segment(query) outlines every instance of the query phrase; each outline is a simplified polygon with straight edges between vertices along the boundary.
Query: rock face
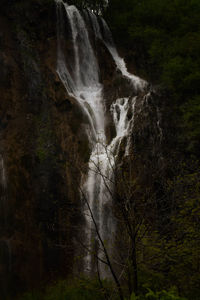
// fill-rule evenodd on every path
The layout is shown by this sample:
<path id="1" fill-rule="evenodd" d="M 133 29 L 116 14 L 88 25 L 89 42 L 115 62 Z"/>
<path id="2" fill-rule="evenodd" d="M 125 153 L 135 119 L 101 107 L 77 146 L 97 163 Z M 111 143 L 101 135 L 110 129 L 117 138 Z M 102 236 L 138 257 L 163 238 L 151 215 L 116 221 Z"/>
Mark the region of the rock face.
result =
<path id="1" fill-rule="evenodd" d="M 0 149 L 1 161 L 0 182 L 1 186 L 0 205 L 0 283 L 1 296 L 4 300 L 10 289 L 14 295 L 17 291 L 29 289 L 60 276 L 72 273 L 74 246 L 73 241 L 76 235 L 75 225 L 78 219 L 81 226 L 81 218 L 74 209 L 80 205 L 78 187 L 80 176 L 79 168 L 83 168 L 88 159 L 88 147 L 87 138 L 81 128 L 81 124 L 84 120 L 77 105 L 74 100 L 69 98 L 56 73 L 56 39 L 55 24 L 56 20 L 55 9 L 53 1 L 47 5 L 41 5 L 42 1 L 5 2 L 0 14 L 0 26 L 2 30 L 0 37 L 0 66 L 1 70 L 0 87 Z M 76 185 L 73 180 L 74 173 L 77 183 Z"/>

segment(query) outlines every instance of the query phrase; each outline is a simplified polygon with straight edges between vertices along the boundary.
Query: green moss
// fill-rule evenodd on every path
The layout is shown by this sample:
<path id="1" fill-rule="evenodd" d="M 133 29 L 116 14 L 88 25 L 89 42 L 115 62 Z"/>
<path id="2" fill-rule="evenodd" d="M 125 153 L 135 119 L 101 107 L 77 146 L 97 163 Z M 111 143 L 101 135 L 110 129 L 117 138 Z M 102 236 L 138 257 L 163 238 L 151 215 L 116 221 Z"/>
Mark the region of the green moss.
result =
<path id="1" fill-rule="evenodd" d="M 35 117 L 35 121 L 37 134 L 36 143 L 36 148 L 35 153 L 36 151 L 36 155 L 39 159 L 41 163 L 42 162 L 48 159 L 51 159 L 51 161 L 55 161 L 54 140 L 55 139 L 53 129 L 52 131 L 50 117 L 49 115 L 45 116 L 41 115 Z"/>

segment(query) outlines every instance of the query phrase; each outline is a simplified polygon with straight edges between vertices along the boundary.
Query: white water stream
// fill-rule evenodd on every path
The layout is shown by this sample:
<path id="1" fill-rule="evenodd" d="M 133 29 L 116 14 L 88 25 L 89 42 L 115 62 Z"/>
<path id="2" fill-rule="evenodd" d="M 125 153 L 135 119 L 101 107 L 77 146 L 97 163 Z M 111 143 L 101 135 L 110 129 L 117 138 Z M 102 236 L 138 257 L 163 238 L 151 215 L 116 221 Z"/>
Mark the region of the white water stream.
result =
<path id="1" fill-rule="evenodd" d="M 100 39 L 104 44 L 107 48 L 112 56 L 114 61 L 115 61 L 117 68 L 121 71 L 122 75 L 129 79 L 135 89 L 141 90 L 145 88 L 147 84 L 147 82 L 136 76 L 128 72 L 124 59 L 120 57 L 117 50 L 114 42 L 112 36 L 111 32 L 107 24 L 103 18 L 99 16 L 98 17 L 94 14 L 92 12 L 88 11 L 89 17 L 90 17 L 94 33 L 97 39 Z M 103 29 L 103 32 L 101 32 L 100 23 L 99 25 L 99 20 L 101 21 Z"/>
<path id="2" fill-rule="evenodd" d="M 88 176 L 82 187 L 98 228 L 102 240 L 111 245 L 115 230 L 115 221 L 112 212 L 112 198 L 110 192 L 113 188 L 114 176 L 113 171 L 115 167 L 115 160 L 117 156 L 122 138 L 127 137 L 126 155 L 129 149 L 129 136 L 133 123 L 133 117 L 128 121 L 127 114 L 131 108 L 133 116 L 135 99 L 122 98 L 117 100 L 110 108 L 116 130 L 116 135 L 108 146 L 106 143 L 105 122 L 105 110 L 103 94 L 103 87 L 100 82 L 99 78 L 100 68 L 91 43 L 88 31 L 87 26 L 81 14 L 75 6 L 66 4 L 61 0 L 56 0 L 57 8 L 57 24 L 58 46 L 57 69 L 60 78 L 69 94 L 76 98 L 82 109 L 88 118 L 90 125 L 88 132 L 89 139 L 91 144 L 92 150 L 89 162 Z M 108 49 L 112 56 L 117 68 L 121 71 L 122 75 L 129 79 L 135 89 L 143 89 L 146 84 L 146 82 L 128 72 L 124 60 L 119 56 L 114 44 L 110 31 L 105 21 L 101 18 L 103 29 L 102 31 L 98 19 L 92 12 L 88 12 L 90 17 L 94 33 L 97 38 L 102 40 L 104 44 Z M 63 51 L 62 44 L 64 37 L 64 30 L 65 18 L 67 18 L 71 28 L 71 32 L 73 47 L 74 60 L 71 61 L 71 66 L 67 65 Z M 97 243 L 98 239 L 95 233 L 94 223 L 88 210 L 86 211 L 86 227 L 87 245 L 91 252 Z M 85 258 L 85 269 L 89 272 L 93 269 L 93 257 L 89 250 Z M 98 255 L 103 258 L 103 254 L 99 251 Z M 101 273 L 103 274 L 105 268 L 100 268 Z"/>

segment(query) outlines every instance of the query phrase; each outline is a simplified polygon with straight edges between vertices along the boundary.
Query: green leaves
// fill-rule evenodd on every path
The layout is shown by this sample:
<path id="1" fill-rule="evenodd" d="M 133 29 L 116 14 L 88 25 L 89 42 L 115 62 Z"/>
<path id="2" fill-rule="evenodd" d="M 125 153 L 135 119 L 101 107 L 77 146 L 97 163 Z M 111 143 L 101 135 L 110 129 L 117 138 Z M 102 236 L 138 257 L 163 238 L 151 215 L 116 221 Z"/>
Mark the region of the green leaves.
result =
<path id="1" fill-rule="evenodd" d="M 134 292 L 133 294 L 132 292 L 130 300 L 137 300 L 137 298 Z"/>
<path id="2" fill-rule="evenodd" d="M 200 51 L 200 1 L 196 0 L 173 0 L 175 1 L 167 0 L 127 0 L 123 1 L 115 0 L 110 0 L 108 10 L 106 15 L 116 39 L 119 44 L 128 48 L 130 58 L 132 52 L 132 59 L 135 68 L 139 75 L 146 77 L 149 81 L 160 85 L 169 91 L 177 112 L 179 113 L 179 128 L 182 128 L 182 139 L 187 143 L 190 136 L 189 147 L 185 147 L 186 150 L 199 155 L 200 143 L 200 125 L 196 120 L 193 124 L 186 121 L 187 117 L 183 114 L 182 105 L 190 107 L 191 118 L 195 118 L 200 114 L 195 112 L 197 105 L 193 104 L 195 99 L 200 96 L 200 59 L 199 55 Z"/>

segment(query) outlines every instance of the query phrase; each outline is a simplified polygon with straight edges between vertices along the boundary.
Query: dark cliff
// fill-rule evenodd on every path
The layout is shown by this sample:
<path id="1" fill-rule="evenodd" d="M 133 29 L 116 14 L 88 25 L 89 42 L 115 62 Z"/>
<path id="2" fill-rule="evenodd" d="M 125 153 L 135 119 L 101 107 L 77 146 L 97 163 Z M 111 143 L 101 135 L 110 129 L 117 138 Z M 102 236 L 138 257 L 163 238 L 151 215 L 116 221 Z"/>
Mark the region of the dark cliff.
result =
<path id="1" fill-rule="evenodd" d="M 83 166 L 88 156 L 88 150 L 87 139 L 81 129 L 81 124 L 84 120 L 74 100 L 69 98 L 56 73 L 56 15 L 53 0 L 47 5 L 41 1 L 6 1 L 0 14 L 0 25 L 1 29 L 0 42 L 0 65 L 1 71 L 0 88 L 1 92 L 0 111 L 0 149 L 5 170 L 6 186 L 0 198 L 1 204 L 0 255 L 0 282 L 3 300 L 10 287 L 13 292 L 34 287 L 56 277 L 72 273 L 74 246 L 73 242 L 76 232 L 73 226 L 77 221 L 78 216 L 73 208 L 80 205 L 78 187 L 81 172 L 77 172 L 77 168 Z M 72 173 L 76 175 L 77 185 L 72 182 Z"/>

